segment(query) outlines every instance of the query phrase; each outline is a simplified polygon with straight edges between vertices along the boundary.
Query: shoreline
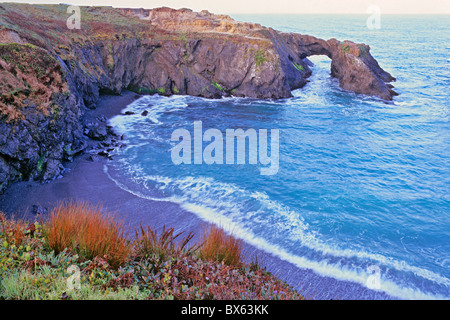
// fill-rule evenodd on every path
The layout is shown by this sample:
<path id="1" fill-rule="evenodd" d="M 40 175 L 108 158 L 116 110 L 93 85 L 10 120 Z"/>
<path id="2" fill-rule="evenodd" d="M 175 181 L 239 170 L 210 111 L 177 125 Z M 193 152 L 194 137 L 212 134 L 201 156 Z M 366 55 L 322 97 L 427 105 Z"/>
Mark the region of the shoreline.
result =
<path id="1" fill-rule="evenodd" d="M 82 153 L 74 158 L 73 162 L 64 164 L 67 169 L 62 178 L 46 183 L 42 183 L 35 181 L 24 181 L 10 185 L 0 198 L 0 208 L 8 217 L 12 216 L 29 220 L 33 220 L 37 218 L 32 212 L 32 205 L 38 205 L 49 210 L 59 202 L 72 199 L 85 201 L 95 205 L 100 205 L 106 210 L 115 214 L 123 223 L 129 237 L 134 235 L 134 229 L 141 225 L 159 228 L 163 226 L 174 228 L 176 233 L 184 231 L 186 233 L 193 231 L 195 235 L 193 241 L 197 240 L 203 233 L 208 224 L 193 213 L 182 208 L 178 204 L 165 201 L 155 201 L 141 198 L 126 191 L 117 186 L 104 172 L 103 167 L 108 160 L 104 158 L 89 160 L 89 153 Z M 389 299 L 396 299 L 383 292 L 371 290 L 361 284 L 336 279 L 319 275 L 308 269 L 301 269 L 291 263 L 244 242 L 244 261 L 249 262 L 256 259 L 260 265 L 301 293 L 307 298 L 316 299 L 370 300 Z M 109 119 L 120 112 L 138 96 L 134 93 L 127 91 L 120 96 L 101 96 L 96 109 L 85 111 L 84 119 L 91 120 L 103 116 Z M 47 214 L 43 214 L 44 220 Z"/>

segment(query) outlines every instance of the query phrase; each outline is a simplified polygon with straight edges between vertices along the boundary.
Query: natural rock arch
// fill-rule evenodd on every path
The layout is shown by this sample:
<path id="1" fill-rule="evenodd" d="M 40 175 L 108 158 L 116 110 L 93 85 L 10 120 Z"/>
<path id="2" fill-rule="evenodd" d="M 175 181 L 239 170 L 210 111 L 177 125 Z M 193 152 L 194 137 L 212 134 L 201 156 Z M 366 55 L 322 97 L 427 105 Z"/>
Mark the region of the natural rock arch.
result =
<path id="1" fill-rule="evenodd" d="M 359 44 L 349 41 L 339 41 L 333 38 L 328 41 L 311 36 L 292 33 L 281 33 L 271 29 L 272 36 L 272 40 L 276 45 L 281 57 L 285 56 L 293 63 L 293 56 L 303 60 L 305 58 L 316 55 L 325 55 L 331 59 L 331 76 L 338 79 L 340 84 L 341 88 L 358 93 L 377 96 L 386 100 L 391 100 L 397 93 L 391 89 L 394 87 L 389 83 L 397 80 L 387 72 L 382 69 L 370 53 L 370 46 L 363 44 Z"/>

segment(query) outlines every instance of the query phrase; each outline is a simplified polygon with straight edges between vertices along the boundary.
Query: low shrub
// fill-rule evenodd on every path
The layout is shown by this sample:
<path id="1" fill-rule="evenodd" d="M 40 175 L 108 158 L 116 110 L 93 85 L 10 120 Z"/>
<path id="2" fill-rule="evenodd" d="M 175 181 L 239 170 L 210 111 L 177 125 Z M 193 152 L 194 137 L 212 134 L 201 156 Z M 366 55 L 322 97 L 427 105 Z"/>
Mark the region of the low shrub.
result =
<path id="1" fill-rule="evenodd" d="M 57 206 L 50 214 L 49 220 L 42 223 L 35 222 L 27 225 L 23 222 L 7 219 L 0 213 L 0 299 L 60 299 L 64 300 L 91 299 L 238 299 L 305 299 L 302 295 L 255 263 L 248 264 L 241 262 L 242 243 L 220 228 L 212 227 L 206 228 L 202 244 L 191 244 L 192 234 L 175 233 L 173 228 L 163 227 L 159 233 L 154 229 L 141 227 L 135 230 L 136 238 L 132 243 L 123 237 L 122 227 L 99 209 L 85 203 L 71 201 Z"/>

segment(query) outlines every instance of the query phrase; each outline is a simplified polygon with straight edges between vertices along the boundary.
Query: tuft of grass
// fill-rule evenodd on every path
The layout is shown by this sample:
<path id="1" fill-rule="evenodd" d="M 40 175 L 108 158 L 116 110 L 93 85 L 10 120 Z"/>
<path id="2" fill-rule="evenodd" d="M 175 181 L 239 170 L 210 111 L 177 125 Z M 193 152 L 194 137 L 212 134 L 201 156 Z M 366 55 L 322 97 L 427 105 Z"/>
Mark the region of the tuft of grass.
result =
<path id="1" fill-rule="evenodd" d="M 152 257 L 155 257 L 157 261 L 162 262 L 168 258 L 178 256 L 182 253 L 190 254 L 192 252 L 196 250 L 196 247 L 186 248 L 192 238 L 195 235 L 191 232 L 183 239 L 179 242 L 175 241 L 182 235 L 183 231 L 174 235 L 174 228 L 167 228 L 164 225 L 161 233 L 159 235 L 157 230 L 148 227 L 146 232 L 141 225 L 139 229 L 135 229 L 136 239 L 134 243 L 134 252 L 133 256 L 137 259 L 140 260 Z"/>
<path id="2" fill-rule="evenodd" d="M 22 243 L 25 233 L 26 226 L 23 221 L 19 220 L 12 222 L 7 220 L 2 212 L 0 212 L 0 219 L 1 231 L 5 238 L 4 246 L 12 246 L 19 247 Z"/>
<path id="3" fill-rule="evenodd" d="M 222 262 L 227 265 L 232 266 L 241 266 L 242 241 L 235 238 L 231 235 L 226 234 L 223 229 L 212 226 L 205 231 L 203 242 L 199 250 L 199 255 L 201 259 L 213 261 L 221 263 Z"/>
<path id="4" fill-rule="evenodd" d="M 122 225 L 116 222 L 113 218 L 102 213 L 101 207 L 95 207 L 84 202 L 77 202 L 72 201 L 65 203 L 61 203 L 52 210 L 49 222 L 45 229 L 45 236 L 48 246 L 58 254 L 67 248 L 72 250 L 82 257 L 88 260 L 92 260 L 95 256 L 105 257 L 109 265 L 116 268 L 123 264 L 127 259 L 131 249 L 129 242 L 125 239 Z"/>

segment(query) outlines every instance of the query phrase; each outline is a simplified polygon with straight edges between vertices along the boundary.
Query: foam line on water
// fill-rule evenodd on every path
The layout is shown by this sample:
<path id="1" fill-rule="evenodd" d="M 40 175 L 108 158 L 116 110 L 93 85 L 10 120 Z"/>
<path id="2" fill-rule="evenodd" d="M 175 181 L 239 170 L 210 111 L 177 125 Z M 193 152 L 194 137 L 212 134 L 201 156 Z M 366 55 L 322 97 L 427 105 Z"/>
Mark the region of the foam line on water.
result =
<path id="1" fill-rule="evenodd" d="M 262 203 L 265 207 L 284 219 L 289 222 L 289 226 L 284 226 L 286 234 L 295 235 L 291 241 L 300 241 L 301 245 L 320 253 L 325 256 L 332 256 L 340 258 L 356 258 L 361 261 L 369 261 L 374 264 L 384 265 L 399 271 L 409 272 L 428 280 L 450 287 L 450 280 L 447 278 L 425 269 L 409 265 L 403 261 L 399 261 L 379 254 L 371 253 L 362 250 L 346 249 L 331 245 L 320 240 L 318 235 L 310 231 L 308 226 L 298 212 L 294 211 L 278 202 L 273 200 L 266 194 L 262 192 L 249 192 L 232 184 L 215 181 L 213 178 L 201 178 L 187 177 L 175 179 L 152 175 L 143 175 L 144 170 L 138 165 L 132 166 L 133 176 L 141 176 L 138 178 L 134 178 L 135 182 L 146 185 L 143 181 L 151 180 L 159 184 L 160 189 L 165 188 L 170 185 L 175 186 L 180 190 L 183 190 L 183 195 L 177 195 L 178 203 L 193 203 L 201 198 L 200 205 L 213 209 L 223 215 L 227 214 L 238 222 L 245 209 L 238 206 L 238 200 L 232 197 L 236 194 L 242 195 L 243 198 L 252 198 Z M 218 201 L 218 199 L 227 199 L 224 201 Z M 129 165 L 124 167 L 132 168 Z M 287 227 L 292 227 L 288 231 Z M 138 175 L 134 174 L 139 171 Z"/>
<path id="2" fill-rule="evenodd" d="M 121 111 L 124 112 L 132 112 L 135 114 L 123 115 L 117 115 L 109 120 L 109 124 L 115 128 L 118 133 L 123 134 L 127 132 L 127 130 L 138 122 L 143 121 L 151 121 L 152 124 L 157 125 L 162 124 L 159 120 L 159 116 L 164 113 L 170 113 L 187 107 L 188 103 L 186 102 L 187 96 L 172 96 L 168 97 L 156 95 L 151 96 L 144 96 L 133 102 Z M 143 111 L 147 111 L 147 115 L 145 117 L 140 115 Z"/>
<path id="3" fill-rule="evenodd" d="M 110 175 L 107 165 L 103 165 L 103 170 L 104 172 L 110 180 L 118 187 L 123 190 L 135 196 L 140 198 L 158 202 L 170 202 L 178 204 L 182 203 L 179 201 L 174 197 L 160 198 L 149 196 L 137 191 L 134 191 L 129 188 Z"/>
<path id="4" fill-rule="evenodd" d="M 273 244 L 262 238 L 256 235 L 243 226 L 229 218 L 210 208 L 196 204 L 187 202 L 182 198 L 174 196 L 163 198 L 159 198 L 146 195 L 141 192 L 132 190 L 109 174 L 107 165 L 104 165 L 104 172 L 108 177 L 112 181 L 121 189 L 137 197 L 153 201 L 164 202 L 169 202 L 177 204 L 182 208 L 193 213 L 202 220 L 219 226 L 224 229 L 227 233 L 232 234 L 236 237 L 255 247 L 303 269 L 310 269 L 323 276 L 332 277 L 339 280 L 355 282 L 365 286 L 369 275 L 361 268 L 357 269 L 326 262 L 325 260 L 319 261 L 313 261 L 294 254 L 277 245 Z M 385 292 L 391 296 L 406 299 L 445 299 L 444 297 L 431 295 L 416 289 L 403 287 L 400 286 L 388 279 L 381 279 L 380 290 Z"/>
<path id="5" fill-rule="evenodd" d="M 356 270 L 323 261 L 312 261 L 300 256 L 295 255 L 276 245 L 270 243 L 264 239 L 255 235 L 229 219 L 208 208 L 189 203 L 182 203 L 181 207 L 188 211 L 195 213 L 198 217 L 207 222 L 215 224 L 234 236 L 241 239 L 259 249 L 271 254 L 300 268 L 305 269 L 311 269 L 320 275 L 325 276 L 332 277 L 339 280 L 346 281 L 355 282 L 365 286 L 368 280 L 369 275 L 363 270 Z M 380 290 L 385 292 L 391 296 L 406 299 L 444 299 L 443 297 L 431 295 L 412 288 L 401 287 L 389 280 L 381 280 L 380 286 Z"/>

